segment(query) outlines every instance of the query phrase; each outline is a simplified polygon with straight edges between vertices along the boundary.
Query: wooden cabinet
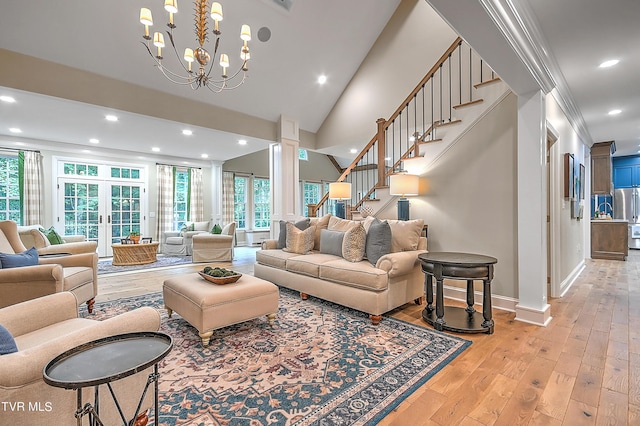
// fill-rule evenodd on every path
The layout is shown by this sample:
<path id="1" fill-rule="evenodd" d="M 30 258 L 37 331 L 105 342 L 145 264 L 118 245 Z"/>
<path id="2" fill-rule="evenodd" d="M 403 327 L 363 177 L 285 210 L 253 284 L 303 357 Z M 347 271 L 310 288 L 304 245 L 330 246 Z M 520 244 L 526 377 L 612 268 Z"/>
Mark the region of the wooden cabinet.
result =
<path id="1" fill-rule="evenodd" d="M 591 255 L 592 259 L 601 259 L 626 260 L 628 253 L 628 222 L 618 221 L 603 220 L 601 221 L 591 221 Z"/>
<path id="2" fill-rule="evenodd" d="M 611 156 L 615 151 L 615 141 L 610 141 L 608 142 L 602 142 L 594 144 L 591 149 L 592 166 L 591 173 L 592 177 L 591 188 L 592 194 L 605 195 L 610 195 L 613 189 L 612 178 L 612 161 Z"/>
<path id="3" fill-rule="evenodd" d="M 591 148 L 592 167 L 591 172 L 592 179 L 591 186 L 591 190 L 592 194 L 603 195 L 610 195 L 613 190 L 613 171 L 611 154 L 615 153 L 615 141 L 609 141 L 607 142 L 601 142 L 593 144 Z"/>

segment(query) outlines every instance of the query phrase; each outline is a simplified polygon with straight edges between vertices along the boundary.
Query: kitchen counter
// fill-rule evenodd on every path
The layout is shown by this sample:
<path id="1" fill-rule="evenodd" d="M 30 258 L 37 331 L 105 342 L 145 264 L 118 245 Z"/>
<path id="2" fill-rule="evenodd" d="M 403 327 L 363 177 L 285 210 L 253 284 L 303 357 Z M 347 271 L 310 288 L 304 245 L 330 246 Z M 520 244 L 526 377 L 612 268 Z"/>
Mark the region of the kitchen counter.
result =
<path id="1" fill-rule="evenodd" d="M 591 259 L 598 259 L 626 260 L 628 253 L 628 221 L 617 219 L 591 219 Z"/>

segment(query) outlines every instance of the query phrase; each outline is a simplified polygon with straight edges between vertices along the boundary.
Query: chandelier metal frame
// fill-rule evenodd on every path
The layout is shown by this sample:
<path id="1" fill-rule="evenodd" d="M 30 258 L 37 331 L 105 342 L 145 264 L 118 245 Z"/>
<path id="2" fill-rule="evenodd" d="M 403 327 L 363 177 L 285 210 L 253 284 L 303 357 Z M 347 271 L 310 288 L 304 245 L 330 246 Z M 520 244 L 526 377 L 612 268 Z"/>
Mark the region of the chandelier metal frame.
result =
<path id="1" fill-rule="evenodd" d="M 165 0 L 165 9 L 169 14 L 169 18 L 167 34 L 173 51 L 185 74 L 181 74 L 166 67 L 163 62 L 162 50 L 165 46 L 163 34 L 159 32 L 155 32 L 152 38 L 149 33 L 149 26 L 153 25 L 151 11 L 143 7 L 140 12 L 140 21 L 145 27 L 144 41 L 141 42 L 155 63 L 154 66 L 170 81 L 175 84 L 188 86 L 193 90 L 205 87 L 215 93 L 238 88 L 246 81 L 250 55 L 248 43 L 251 39 L 250 26 L 242 25 L 240 38 L 244 41 L 240 54 L 242 61 L 240 68 L 230 76 L 226 73 L 229 66 L 229 60 L 227 55 L 221 53 L 219 62 L 222 67 L 221 79 L 217 79 L 211 76 L 218 54 L 221 32 L 219 28 L 219 23 L 223 18 L 221 4 L 216 2 L 211 3 L 210 15 L 214 23 L 214 29 L 210 32 L 216 37 L 212 55 L 206 50 L 205 45 L 209 38 L 208 22 L 208 0 L 195 0 L 195 32 L 199 46 L 195 49 L 186 48 L 182 61 L 176 45 L 173 31 L 176 27 L 173 16 L 177 11 L 177 0 Z M 199 68 L 194 72 L 192 68 L 192 62 L 197 62 Z M 157 55 L 153 54 L 152 45 L 157 48 Z M 242 80 L 236 80 L 242 72 Z M 233 85 L 228 84 L 233 81 Z"/>

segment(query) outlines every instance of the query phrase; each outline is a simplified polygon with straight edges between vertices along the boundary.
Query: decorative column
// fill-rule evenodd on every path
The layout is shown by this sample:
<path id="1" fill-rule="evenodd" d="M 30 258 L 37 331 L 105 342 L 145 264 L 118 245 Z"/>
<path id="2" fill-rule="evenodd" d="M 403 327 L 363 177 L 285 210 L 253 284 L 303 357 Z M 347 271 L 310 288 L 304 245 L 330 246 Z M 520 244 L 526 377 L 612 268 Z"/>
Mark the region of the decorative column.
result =
<path id="1" fill-rule="evenodd" d="M 300 216 L 299 187 L 299 123 L 291 117 L 281 116 L 278 125 L 278 143 L 271 144 L 269 148 L 271 200 L 271 238 L 277 238 L 279 231 L 279 220 L 294 220 Z"/>
<path id="2" fill-rule="evenodd" d="M 547 302 L 547 234 L 546 211 L 547 200 L 546 147 L 546 119 L 545 96 L 542 91 L 537 90 L 518 97 L 517 192 L 518 218 L 518 303 L 516 307 L 516 319 L 534 324 L 545 325 L 551 320 L 550 306 Z"/>
<path id="3" fill-rule="evenodd" d="M 211 194 L 211 204 L 210 208 L 211 214 L 211 225 L 218 223 L 218 224 L 222 223 L 223 217 L 223 212 L 222 205 L 223 201 L 222 192 L 223 180 L 222 176 L 223 168 L 222 170 L 223 161 L 211 161 L 211 176 L 210 180 Z"/>

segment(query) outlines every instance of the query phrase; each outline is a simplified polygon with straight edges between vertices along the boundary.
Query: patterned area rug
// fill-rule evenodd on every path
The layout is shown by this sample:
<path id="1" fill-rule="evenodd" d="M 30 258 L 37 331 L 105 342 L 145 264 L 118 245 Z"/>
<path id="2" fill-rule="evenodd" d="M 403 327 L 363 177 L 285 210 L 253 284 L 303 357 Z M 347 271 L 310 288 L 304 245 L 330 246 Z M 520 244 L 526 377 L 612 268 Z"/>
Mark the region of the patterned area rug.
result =
<path id="1" fill-rule="evenodd" d="M 379 326 L 373 326 L 364 313 L 316 299 L 301 301 L 298 294 L 282 288 L 276 325 L 271 327 L 265 317 L 214 331 L 209 348 L 203 348 L 196 330 L 176 314 L 169 320 L 163 308 L 161 293 L 96 304 L 95 309 L 97 319 L 103 319 L 140 306 L 153 306 L 162 313 L 162 330 L 174 338 L 174 348 L 160 365 L 160 425 L 374 425 L 413 392 L 466 348 L 471 342 L 385 316 Z"/>
<path id="2" fill-rule="evenodd" d="M 112 265 L 112 259 L 104 259 L 98 261 L 98 275 L 105 274 L 134 271 L 155 268 L 192 263 L 192 256 L 171 256 L 157 255 L 157 261 L 152 263 L 139 265 L 123 266 L 116 266 Z"/>

